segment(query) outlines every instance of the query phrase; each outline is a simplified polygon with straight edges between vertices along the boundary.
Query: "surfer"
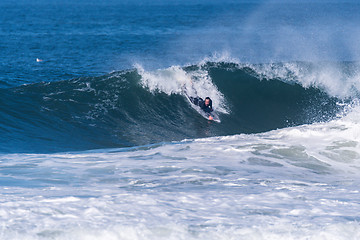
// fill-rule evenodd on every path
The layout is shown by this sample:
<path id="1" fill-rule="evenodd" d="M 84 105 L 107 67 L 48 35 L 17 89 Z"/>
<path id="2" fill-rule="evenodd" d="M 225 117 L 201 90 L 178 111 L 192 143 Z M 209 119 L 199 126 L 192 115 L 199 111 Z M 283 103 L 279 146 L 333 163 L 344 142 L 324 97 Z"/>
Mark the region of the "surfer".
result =
<path id="1" fill-rule="evenodd" d="M 201 97 L 189 97 L 191 102 L 192 102 L 196 105 L 197 105 L 208 115 L 208 119 L 211 120 L 213 120 L 213 117 L 211 113 L 213 111 L 212 104 L 212 99 L 211 101 L 210 97 L 206 97 L 204 101 Z"/>

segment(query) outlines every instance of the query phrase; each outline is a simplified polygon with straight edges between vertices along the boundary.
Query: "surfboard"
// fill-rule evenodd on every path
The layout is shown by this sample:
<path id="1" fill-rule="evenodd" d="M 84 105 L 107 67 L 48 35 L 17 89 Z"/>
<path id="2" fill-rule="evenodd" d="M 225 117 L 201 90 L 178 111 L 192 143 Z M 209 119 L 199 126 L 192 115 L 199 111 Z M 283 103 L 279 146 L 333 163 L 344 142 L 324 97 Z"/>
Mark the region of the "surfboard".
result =
<path id="1" fill-rule="evenodd" d="M 215 110 L 210 113 L 207 113 L 202 110 L 198 105 L 194 103 L 193 99 L 196 99 L 192 97 L 190 97 L 185 91 L 186 98 L 189 102 L 190 104 L 201 116 L 210 121 L 215 121 L 216 122 L 220 123 L 221 121 L 218 115 Z M 211 120 L 209 118 L 209 116 L 212 116 L 213 119 Z"/>

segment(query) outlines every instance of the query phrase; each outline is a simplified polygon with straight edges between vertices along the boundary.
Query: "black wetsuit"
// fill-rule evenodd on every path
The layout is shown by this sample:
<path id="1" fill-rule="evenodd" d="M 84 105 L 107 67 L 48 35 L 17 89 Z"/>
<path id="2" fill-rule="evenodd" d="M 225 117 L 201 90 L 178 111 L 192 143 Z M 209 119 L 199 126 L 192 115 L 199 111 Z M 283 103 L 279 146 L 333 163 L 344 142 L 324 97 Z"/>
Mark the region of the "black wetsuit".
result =
<path id="1" fill-rule="evenodd" d="M 207 113 L 211 113 L 213 111 L 212 106 L 212 102 L 210 99 L 210 102 L 208 106 L 205 105 L 205 101 L 199 101 L 199 105 L 202 110 Z"/>
<path id="2" fill-rule="evenodd" d="M 192 102 L 196 105 L 198 105 L 204 112 L 209 114 L 210 116 L 210 114 L 213 110 L 212 105 L 212 101 L 211 99 L 208 106 L 205 105 L 205 102 L 202 98 L 198 97 L 189 97 L 191 101 Z"/>

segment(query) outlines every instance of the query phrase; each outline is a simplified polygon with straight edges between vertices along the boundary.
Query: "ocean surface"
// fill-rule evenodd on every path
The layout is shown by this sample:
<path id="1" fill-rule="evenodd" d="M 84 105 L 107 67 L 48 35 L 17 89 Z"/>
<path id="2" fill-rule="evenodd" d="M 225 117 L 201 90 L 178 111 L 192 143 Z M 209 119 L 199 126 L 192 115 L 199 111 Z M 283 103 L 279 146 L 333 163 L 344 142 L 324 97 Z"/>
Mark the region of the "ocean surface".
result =
<path id="1" fill-rule="evenodd" d="M 186 0 L 182 1 L 138 0 L 77 1 L 63 0 L 2 0 L 0 7 L 0 239 L 130 239 L 287 239 L 360 239 L 360 43 L 360 4 L 356 1 L 280 1 Z M 222 122 L 207 121 L 189 102 L 186 95 L 212 98 L 214 110 Z"/>

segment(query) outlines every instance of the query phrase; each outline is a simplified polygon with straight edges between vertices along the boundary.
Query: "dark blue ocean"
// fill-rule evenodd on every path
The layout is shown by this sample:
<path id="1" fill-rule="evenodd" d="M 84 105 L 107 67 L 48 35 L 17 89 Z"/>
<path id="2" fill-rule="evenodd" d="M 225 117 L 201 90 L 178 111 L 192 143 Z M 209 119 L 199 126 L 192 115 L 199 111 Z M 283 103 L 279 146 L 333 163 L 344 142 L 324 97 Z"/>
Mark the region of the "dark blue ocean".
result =
<path id="1" fill-rule="evenodd" d="M 359 97 L 360 93 L 360 4 L 356 1 L 327 1 L 195 0 L 171 1 L 89 0 L 1 0 L 0 5 L 0 197 L 0 239 L 360 239 L 359 217 L 360 121 Z M 218 122 L 206 120 L 198 108 L 189 102 L 187 96 L 211 97 Z"/>

